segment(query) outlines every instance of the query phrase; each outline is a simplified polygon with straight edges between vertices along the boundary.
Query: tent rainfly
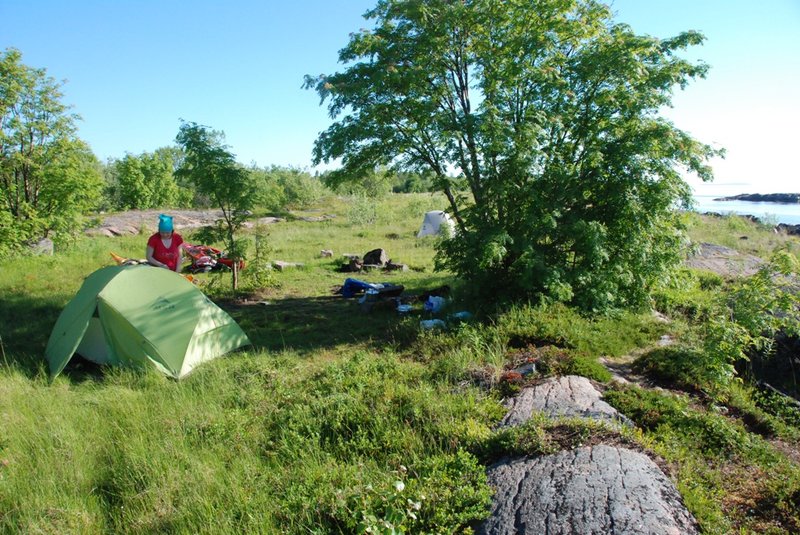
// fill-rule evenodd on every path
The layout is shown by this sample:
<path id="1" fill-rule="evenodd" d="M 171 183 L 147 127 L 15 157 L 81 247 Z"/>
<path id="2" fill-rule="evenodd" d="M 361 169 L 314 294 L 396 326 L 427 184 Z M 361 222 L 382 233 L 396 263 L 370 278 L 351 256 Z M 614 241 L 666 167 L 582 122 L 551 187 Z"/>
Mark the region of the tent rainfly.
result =
<path id="1" fill-rule="evenodd" d="M 185 376 L 200 364 L 250 343 L 249 339 L 236 322 L 189 281 L 175 272 L 141 265 L 103 267 L 88 276 L 75 296 L 62 311 L 52 331 L 45 352 L 52 378 L 57 377 L 75 353 L 102 365 L 140 366 L 151 363 L 164 374 L 177 379 Z"/>
<path id="2" fill-rule="evenodd" d="M 429 211 L 424 216 L 422 225 L 417 235 L 418 238 L 429 235 L 437 235 L 447 233 L 452 233 L 454 225 L 449 215 L 442 211 Z"/>

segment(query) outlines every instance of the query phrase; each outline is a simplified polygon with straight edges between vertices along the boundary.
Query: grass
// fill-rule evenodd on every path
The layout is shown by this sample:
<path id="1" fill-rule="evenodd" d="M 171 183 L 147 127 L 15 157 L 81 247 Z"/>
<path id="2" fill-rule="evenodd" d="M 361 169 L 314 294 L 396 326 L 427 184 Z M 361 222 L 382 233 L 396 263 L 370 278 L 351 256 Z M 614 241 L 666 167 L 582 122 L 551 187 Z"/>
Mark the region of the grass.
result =
<path id="1" fill-rule="evenodd" d="M 643 431 L 642 442 L 650 445 L 651 449 L 671 465 L 680 491 L 706 533 L 750 532 L 793 533 L 800 529 L 800 509 L 797 499 L 800 494 L 800 467 L 796 456 L 789 455 L 768 438 L 747 428 L 743 419 L 732 416 L 727 408 L 699 403 L 696 398 L 683 394 L 666 394 L 634 387 L 615 387 L 605 393 L 604 399 L 634 421 Z"/>
<path id="2" fill-rule="evenodd" d="M 725 215 L 719 216 L 688 213 L 684 215 L 688 232 L 693 242 L 698 243 L 706 242 L 724 246 L 738 251 L 744 254 L 752 254 L 766 259 L 774 251 L 778 249 L 786 249 L 796 255 L 800 254 L 800 240 L 787 234 L 774 232 L 772 226 L 756 222 L 744 217 L 735 215 Z"/>
<path id="3" fill-rule="evenodd" d="M 707 533 L 735 531 L 788 533 L 800 528 L 798 508 L 798 416 L 790 405 L 742 386 L 723 400 L 711 400 L 691 388 L 691 378 L 680 375 L 692 353 L 675 349 L 650 351 L 662 334 L 688 334 L 710 293 L 724 291 L 725 283 L 707 274 L 685 273 L 655 301 L 677 318 L 687 310 L 696 311 L 668 324 L 646 312 L 587 318 L 564 306 L 519 306 L 480 322 L 467 320 L 444 331 L 421 331 L 418 321 L 429 316 L 419 307 L 408 317 L 399 316 L 392 307 L 365 309 L 331 292 L 350 275 L 338 271 L 344 253 L 362 254 L 383 247 L 394 261 L 414 268 L 404 272 L 358 274 L 364 281 L 403 284 L 409 296 L 445 285 L 458 286 L 450 274 L 433 272 L 434 240 L 414 238 L 423 212 L 443 206 L 441 199 L 427 195 L 396 195 L 367 205 L 360 199 L 334 198 L 304 215 L 332 214 L 336 217 L 315 223 L 295 219 L 267 226 L 270 259 L 304 263 L 303 267 L 270 274 L 271 286 L 259 287 L 244 274 L 242 295 L 232 298 L 225 278 L 198 276 L 200 287 L 232 315 L 252 338 L 254 347 L 205 364 L 179 383 L 150 370 L 104 369 L 76 362 L 51 383 L 42 356 L 51 327 L 86 275 L 112 261 L 109 252 L 141 258 L 145 236 L 84 238 L 53 257 L 23 258 L 0 264 L 0 341 L 0 533 L 347 533 L 394 528 L 408 532 L 469 532 L 487 513 L 491 493 L 484 476 L 485 465 L 507 454 L 540 455 L 602 441 L 645 450 L 665 467 Z M 606 398 L 637 423 L 638 429 L 621 431 L 586 422 L 537 419 L 518 429 L 498 431 L 494 427 L 505 412 L 499 400 L 524 385 L 504 382 L 506 371 L 527 361 L 536 361 L 541 376 L 577 373 L 607 384 Z M 613 386 L 598 357 L 619 358 L 644 352 L 639 370 L 677 394 Z M 719 220 L 694 216 L 693 235 L 713 236 Z M 773 241 L 752 237 L 747 244 L 762 244 L 764 256 Z M 469 305 L 452 302 L 442 317 Z M 320 258 L 321 249 L 334 249 L 334 258 Z"/>

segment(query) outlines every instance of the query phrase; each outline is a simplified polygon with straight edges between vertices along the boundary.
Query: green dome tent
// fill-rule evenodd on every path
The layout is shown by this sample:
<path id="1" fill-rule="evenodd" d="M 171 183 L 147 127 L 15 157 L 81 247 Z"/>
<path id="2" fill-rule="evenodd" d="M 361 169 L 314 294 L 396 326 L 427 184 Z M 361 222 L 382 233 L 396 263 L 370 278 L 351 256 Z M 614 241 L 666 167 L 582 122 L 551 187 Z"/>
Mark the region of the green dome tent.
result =
<path id="1" fill-rule="evenodd" d="M 185 376 L 197 365 L 250 343 L 248 337 L 231 317 L 212 302 L 189 281 L 175 272 L 141 265 L 104 267 L 88 276 L 75 296 L 62 311 L 53 329 L 45 351 L 52 377 L 57 376 L 76 353 L 92 361 L 102 364 L 129 366 L 140 366 L 150 362 L 165 374 L 177 379 Z"/>

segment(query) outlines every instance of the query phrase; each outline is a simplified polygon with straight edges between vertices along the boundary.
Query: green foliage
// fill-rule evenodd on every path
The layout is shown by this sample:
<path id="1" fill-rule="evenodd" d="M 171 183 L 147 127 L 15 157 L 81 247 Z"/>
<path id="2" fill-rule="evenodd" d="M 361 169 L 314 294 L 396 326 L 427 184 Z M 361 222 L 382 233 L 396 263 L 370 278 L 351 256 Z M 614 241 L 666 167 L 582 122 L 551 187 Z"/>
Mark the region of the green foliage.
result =
<path id="1" fill-rule="evenodd" d="M 357 195 L 350 196 L 350 208 L 347 215 L 348 222 L 354 226 L 362 226 L 371 225 L 377 222 L 378 216 L 378 210 L 376 205 L 376 201 L 363 194 Z"/>
<path id="2" fill-rule="evenodd" d="M 767 389 L 756 390 L 752 397 L 753 401 L 758 408 L 779 419 L 796 432 L 800 432 L 800 408 L 794 399 L 787 396 L 779 394 Z"/>
<path id="3" fill-rule="evenodd" d="M 305 172 L 295 169 L 288 169 L 274 170 L 277 174 L 277 183 L 283 189 L 285 201 L 285 207 L 292 209 L 305 209 L 317 202 L 324 196 L 326 191 L 321 181 Z"/>
<path id="4" fill-rule="evenodd" d="M 395 193 L 421 193 L 435 190 L 433 183 L 433 178 L 430 173 L 400 172 L 395 174 L 394 183 L 391 190 Z"/>
<path id="5" fill-rule="evenodd" d="M 777 437 L 787 440 L 800 440 L 800 410 L 795 401 L 787 396 L 778 394 L 766 388 L 755 386 L 733 384 L 728 388 L 724 400 L 725 405 L 732 408 L 740 417 L 750 431 L 768 438 Z"/>
<path id="6" fill-rule="evenodd" d="M 281 457 L 287 452 L 308 450 L 343 461 L 395 467 L 394 472 L 365 477 L 365 481 L 351 482 L 340 487 L 343 496 L 321 509 L 326 524 L 351 533 L 370 525 L 382 530 L 389 525 L 412 532 L 451 531 L 483 515 L 491 492 L 486 486 L 483 469 L 472 456 L 457 448 L 467 430 L 455 430 L 450 422 L 480 417 L 480 401 L 468 393 L 448 393 L 446 385 L 437 386 L 420 380 L 422 369 L 417 365 L 401 362 L 388 351 L 384 355 L 357 354 L 326 366 L 308 379 L 303 387 L 281 393 L 282 411 L 267 415 L 265 434 L 270 437 L 265 455 Z M 302 508 L 311 508 L 327 502 L 308 488 Z M 479 419 L 475 421 L 488 436 L 487 424 Z M 423 458 L 416 458 L 420 451 L 428 452 Z"/>
<path id="7" fill-rule="evenodd" d="M 253 198 L 253 205 L 268 212 L 277 212 L 282 211 L 285 207 L 285 198 L 284 193 L 274 175 L 270 170 L 255 167 L 250 169 L 251 179 L 254 185 Z"/>
<path id="8" fill-rule="evenodd" d="M 780 333 L 797 336 L 800 326 L 799 300 L 791 278 L 797 271 L 797 261 L 790 253 L 779 252 L 753 276 L 733 282 L 727 289 L 717 275 L 685 270 L 676 277 L 670 287 L 659 291 L 656 301 L 664 311 L 685 313 L 693 323 L 697 339 L 687 336 L 686 344 L 680 347 L 656 350 L 642 356 L 637 363 L 638 369 L 660 379 L 691 388 L 697 388 L 715 396 L 723 396 L 739 378 L 735 366 L 750 359 L 751 354 L 770 355 L 776 336 Z"/>
<path id="9" fill-rule="evenodd" d="M 760 426 L 755 430 L 762 433 L 766 426 L 755 421 L 749 408 L 744 412 L 742 421 L 726 416 L 727 410 L 717 405 L 706 407 L 687 396 L 656 392 L 636 387 L 615 386 L 605 392 L 604 399 L 631 419 L 645 431 L 640 438 L 675 468 L 677 485 L 689 509 L 698 520 L 703 531 L 711 533 L 750 532 L 792 533 L 798 528 L 796 498 L 800 492 L 800 471 L 795 463 L 757 434 L 749 433 L 744 424 Z M 745 408 L 740 399 L 733 405 L 737 412 Z M 736 503 L 749 503 L 745 512 Z M 791 438 L 796 430 L 782 436 Z M 764 420 L 770 425 L 775 421 Z"/>
<path id="10" fill-rule="evenodd" d="M 784 232 L 776 232 L 774 227 L 769 227 L 742 216 L 730 214 L 725 216 L 703 215 L 691 212 L 683 213 L 683 220 L 687 227 L 687 232 L 691 239 L 692 243 L 712 243 L 733 249 L 741 253 L 754 255 L 767 260 L 775 250 L 784 250 L 800 256 L 800 241 Z"/>
<path id="11" fill-rule="evenodd" d="M 534 415 L 531 419 L 520 425 L 501 428 L 482 444 L 480 454 L 487 464 L 504 456 L 547 455 L 558 451 L 551 437 L 547 432 L 548 418 L 541 415 Z"/>
<path id="12" fill-rule="evenodd" d="M 646 352 L 635 361 L 633 366 L 635 371 L 646 374 L 661 384 L 669 384 L 679 388 L 694 390 L 703 388 L 705 384 L 697 375 L 698 364 L 703 358 L 702 352 L 687 346 L 679 345 L 674 347 L 659 348 Z"/>
<path id="13" fill-rule="evenodd" d="M 10 212 L 5 210 L 0 210 L 0 260 L 14 255 L 20 251 L 29 234 L 16 220 Z"/>
<path id="14" fill-rule="evenodd" d="M 612 24 L 610 8 L 592 0 L 563 2 L 554 0 L 455 3 L 441 0 L 420 4 L 401 0 L 384 0 L 366 15 L 375 21 L 375 28 L 354 34 L 339 56 L 345 71 L 306 79 L 306 87 L 315 89 L 337 122 L 320 135 L 315 145 L 315 161 L 341 160 L 343 167 L 327 175 L 330 185 L 362 180 L 380 167 L 428 173 L 436 189 L 444 193 L 460 229 L 457 236 L 441 245 L 437 266 L 459 273 L 482 298 L 514 300 L 543 298 L 571 303 L 589 311 L 645 304 L 650 288 L 679 260 L 681 222 L 672 209 L 676 202 L 689 202 L 690 192 L 674 166 L 683 166 L 708 180 L 711 171 L 704 161 L 717 153 L 656 115 L 659 109 L 670 103 L 672 90 L 704 75 L 707 67 L 680 59 L 676 53 L 704 39 L 693 31 L 663 40 L 634 34 L 628 26 Z M 456 168 L 458 178 L 447 174 Z"/>
<path id="15" fill-rule="evenodd" d="M 657 340 L 665 331 L 667 327 L 649 314 L 637 314 L 626 312 L 603 316 L 588 317 L 583 315 L 577 310 L 560 304 L 534 307 L 513 306 L 498 318 L 497 327 L 509 340 L 512 347 L 525 347 L 529 345 L 552 345 L 573 349 L 578 353 L 595 358 L 599 356 L 621 356 L 636 348 Z"/>
<path id="16" fill-rule="evenodd" d="M 490 503 L 492 492 L 485 483 L 486 477 L 483 468 L 472 455 L 460 450 L 453 454 L 438 456 L 422 462 L 413 469 L 413 475 L 405 466 L 400 465 L 394 481 L 382 484 L 377 488 L 367 485 L 357 490 L 349 499 L 344 507 L 331 513 L 345 531 L 353 533 L 393 534 L 400 533 L 430 533 L 453 532 L 463 530 L 473 521 L 484 516 Z"/>
<path id="17" fill-rule="evenodd" d="M 674 271 L 655 288 L 652 295 L 653 304 L 656 309 L 670 316 L 682 316 L 690 320 L 696 320 L 707 315 L 712 307 L 715 298 L 723 288 L 724 281 L 721 276 L 711 272 L 682 268 Z"/>
<path id="18" fill-rule="evenodd" d="M 253 168 L 250 172 L 254 185 L 254 205 L 270 212 L 280 212 L 291 209 L 304 209 L 316 203 L 328 193 L 320 179 L 313 177 L 307 172 L 295 168 L 287 167 L 273 166 L 266 169 Z"/>
<path id="19" fill-rule="evenodd" d="M 610 381 L 612 375 L 607 368 L 597 360 L 597 356 L 593 355 L 582 354 L 574 350 L 548 345 L 528 346 L 511 352 L 511 358 L 514 365 L 519 365 L 516 361 L 521 360 L 525 362 L 535 362 L 537 376 L 542 377 L 573 375 L 582 376 L 603 383 Z M 547 343 L 543 339 L 540 343 Z M 501 387 L 505 386 L 501 382 Z"/>
<path id="20" fill-rule="evenodd" d="M 7 255 L 19 249 L 23 242 L 34 241 L 53 233 L 63 241 L 80 228 L 82 214 L 99 203 L 102 186 L 98 162 L 86 144 L 75 136 L 77 116 L 69 113 L 69 107 L 61 102 L 63 95 L 58 84 L 42 70 L 23 65 L 21 52 L 9 47 L 0 56 L 0 172 L 0 208 L 5 214 L 1 220 L 0 234 L 4 240 L 13 240 L 0 247 L 0 254 Z"/>
<path id="21" fill-rule="evenodd" d="M 241 167 L 223 143 L 224 136 L 221 132 L 211 131 L 206 127 L 191 123 L 183 122 L 175 139 L 184 151 L 184 158 L 174 175 L 179 179 L 192 182 L 200 194 L 206 195 L 223 213 L 223 219 L 217 224 L 218 238 L 224 242 L 229 258 L 236 260 L 244 259 L 244 242 L 236 237 L 246 219 L 254 200 L 254 187 L 247 170 Z M 238 275 L 236 267 L 232 271 L 232 286 L 235 294 L 238 286 Z"/>
<path id="22" fill-rule="evenodd" d="M 172 148 L 163 148 L 151 153 L 143 153 L 138 156 L 127 154 L 123 159 L 114 161 L 112 174 L 113 182 L 110 186 L 110 195 L 116 207 L 123 210 L 184 206 L 192 199 L 191 191 L 178 186 L 173 175 L 182 155 Z"/>
<path id="23" fill-rule="evenodd" d="M 703 354 L 694 371 L 695 376 L 709 385 L 711 389 L 724 388 L 733 380 L 736 374 L 734 366 L 737 362 L 749 359 L 749 352 L 754 351 L 768 355 L 772 349 L 775 335 L 780 331 L 797 337 L 800 333 L 800 298 L 787 277 L 798 274 L 798 261 L 791 253 L 779 252 L 773 258 L 771 262 L 763 267 L 754 275 L 736 284 L 730 293 L 721 296 L 712 314 L 703 325 Z"/>
<path id="24" fill-rule="evenodd" d="M 248 256 L 249 258 L 247 267 L 243 274 L 243 289 L 252 291 L 276 286 L 278 283 L 270 262 L 269 257 L 273 251 L 269 244 L 269 236 L 265 226 L 257 226 L 253 235 L 253 254 Z"/>
<path id="25" fill-rule="evenodd" d="M 335 192 L 343 195 L 362 196 L 371 199 L 380 199 L 384 198 L 393 191 L 394 173 L 390 170 L 382 168 L 377 170 L 372 169 L 360 173 L 357 178 L 349 176 L 344 176 L 338 172 L 326 172 L 321 177 L 324 183 Z"/>
<path id="26" fill-rule="evenodd" d="M 636 425 L 648 431 L 656 431 L 663 427 L 678 430 L 687 442 L 708 456 L 729 456 L 747 451 L 758 446 L 742 426 L 729 421 L 722 415 L 690 409 L 690 399 L 684 396 L 664 394 L 635 387 L 623 388 L 619 387 L 606 391 L 603 399 L 634 421 Z"/>

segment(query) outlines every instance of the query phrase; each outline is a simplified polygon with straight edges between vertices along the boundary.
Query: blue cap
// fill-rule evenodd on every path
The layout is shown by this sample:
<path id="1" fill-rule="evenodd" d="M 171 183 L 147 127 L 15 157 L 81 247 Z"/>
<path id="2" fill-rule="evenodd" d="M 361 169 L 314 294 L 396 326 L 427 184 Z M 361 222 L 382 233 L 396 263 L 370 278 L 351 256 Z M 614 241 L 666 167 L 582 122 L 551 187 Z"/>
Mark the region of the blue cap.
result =
<path id="1" fill-rule="evenodd" d="M 168 215 L 160 214 L 159 217 L 159 221 L 158 228 L 159 232 L 173 232 L 173 217 Z"/>

